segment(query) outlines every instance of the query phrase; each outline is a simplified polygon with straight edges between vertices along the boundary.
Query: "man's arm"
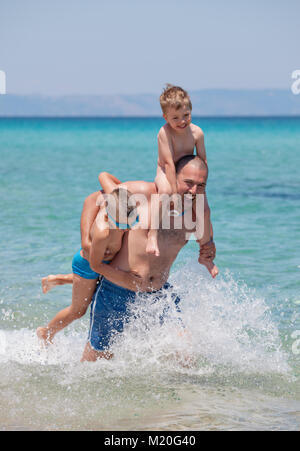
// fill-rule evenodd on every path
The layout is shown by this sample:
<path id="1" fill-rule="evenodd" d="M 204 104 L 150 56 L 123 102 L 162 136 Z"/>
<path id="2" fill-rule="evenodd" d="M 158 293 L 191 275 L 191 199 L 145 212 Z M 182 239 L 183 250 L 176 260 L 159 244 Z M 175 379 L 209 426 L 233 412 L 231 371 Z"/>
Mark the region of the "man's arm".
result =
<path id="1" fill-rule="evenodd" d="M 210 208 L 207 199 L 206 193 L 204 191 L 204 228 L 202 237 L 197 240 L 201 246 L 208 242 L 212 239 L 212 228 L 210 214 Z M 197 216 L 196 219 L 197 221 Z"/>
<path id="2" fill-rule="evenodd" d="M 132 291 L 145 291 L 145 284 L 140 277 L 130 272 L 126 272 L 122 270 L 117 269 L 107 264 L 101 263 L 97 263 L 96 265 L 90 266 L 94 271 L 102 275 L 107 279 L 113 283 L 120 286 Z"/>
<path id="3" fill-rule="evenodd" d="M 204 227 L 203 236 L 197 240 L 200 248 L 199 253 L 199 257 L 198 262 L 206 267 L 214 279 L 219 272 L 217 267 L 214 265 L 213 261 L 216 255 L 216 249 L 215 245 L 213 241 L 213 230 L 210 218 L 210 209 L 207 200 L 205 193 L 204 212 Z"/>
<path id="4" fill-rule="evenodd" d="M 92 270 L 102 275 L 106 278 L 113 283 L 124 287 L 130 290 L 135 291 L 143 288 L 142 283 L 142 279 L 138 276 L 130 272 L 125 272 L 125 271 L 114 268 L 107 264 L 102 263 L 109 241 L 110 236 L 110 232 L 109 228 L 100 229 L 97 225 L 93 231 L 93 235 L 90 252 L 90 266 Z"/>
<path id="5" fill-rule="evenodd" d="M 203 131 L 199 128 L 197 135 L 196 144 L 196 151 L 198 156 L 207 164 L 206 150 L 205 145 L 204 139 L 204 135 Z"/>
<path id="6" fill-rule="evenodd" d="M 215 259 L 216 255 L 216 247 L 213 238 L 213 230 L 212 225 L 210 219 L 210 209 L 205 209 L 204 214 L 204 233 L 201 239 L 197 240 L 199 244 L 199 260 L 198 258 L 199 263 L 204 264 L 205 266 L 213 264 L 213 260 Z"/>

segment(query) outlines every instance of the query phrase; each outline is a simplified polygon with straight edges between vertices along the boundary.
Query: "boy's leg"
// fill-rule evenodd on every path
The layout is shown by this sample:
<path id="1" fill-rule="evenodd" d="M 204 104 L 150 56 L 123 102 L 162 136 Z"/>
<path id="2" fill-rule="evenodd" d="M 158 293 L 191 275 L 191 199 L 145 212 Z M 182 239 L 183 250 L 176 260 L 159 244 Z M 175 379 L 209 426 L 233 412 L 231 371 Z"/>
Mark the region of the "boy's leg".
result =
<path id="1" fill-rule="evenodd" d="M 53 275 L 49 275 L 46 277 L 42 278 L 42 290 L 44 294 L 51 290 L 54 286 L 68 284 L 72 284 L 73 282 L 73 273 L 69 274 L 65 274 L 65 275 L 61 274 Z"/>
<path id="2" fill-rule="evenodd" d="M 85 313 L 92 299 L 97 283 L 97 279 L 85 279 L 76 274 L 73 274 L 72 304 L 68 307 L 60 311 L 50 322 L 46 327 L 39 327 L 37 330 L 38 337 L 48 342 L 52 342 L 54 335 L 76 319 L 82 317 Z"/>
<path id="3" fill-rule="evenodd" d="M 151 201 L 150 228 L 148 234 L 147 246 L 146 247 L 146 252 L 158 256 L 160 255 L 158 244 L 158 231 L 157 227 L 159 226 L 161 219 L 162 212 L 161 209 L 161 203 L 156 201 L 156 197 L 154 202 L 153 198 Z M 160 167 L 158 167 L 155 182 L 157 189 L 159 195 L 164 194 L 171 195 L 171 188 L 165 173 Z"/>

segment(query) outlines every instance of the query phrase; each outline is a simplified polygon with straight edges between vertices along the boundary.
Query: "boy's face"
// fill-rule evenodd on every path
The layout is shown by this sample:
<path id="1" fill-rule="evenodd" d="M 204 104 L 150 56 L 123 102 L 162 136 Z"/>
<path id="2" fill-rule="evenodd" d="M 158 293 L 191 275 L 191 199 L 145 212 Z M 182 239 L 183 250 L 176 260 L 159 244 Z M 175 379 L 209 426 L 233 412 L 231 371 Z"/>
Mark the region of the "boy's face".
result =
<path id="1" fill-rule="evenodd" d="M 187 106 L 183 106 L 182 108 L 176 109 L 172 107 L 169 107 L 166 112 L 163 116 L 164 118 L 173 129 L 178 132 L 182 132 L 191 122 L 191 111 L 189 107 Z"/>

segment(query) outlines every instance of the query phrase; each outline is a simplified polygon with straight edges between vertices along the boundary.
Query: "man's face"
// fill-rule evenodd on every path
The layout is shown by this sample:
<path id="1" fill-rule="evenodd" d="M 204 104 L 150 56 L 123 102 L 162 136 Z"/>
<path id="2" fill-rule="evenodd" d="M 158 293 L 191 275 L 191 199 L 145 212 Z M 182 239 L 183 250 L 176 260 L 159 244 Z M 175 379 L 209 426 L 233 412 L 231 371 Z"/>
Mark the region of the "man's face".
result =
<path id="1" fill-rule="evenodd" d="M 164 116 L 165 119 L 168 123 L 174 130 L 178 132 L 182 132 L 191 122 L 191 111 L 189 107 L 188 106 L 184 106 L 178 109 L 177 109 L 170 107 L 168 108 L 166 113 Z"/>
<path id="2" fill-rule="evenodd" d="M 207 180 L 207 169 L 200 169 L 196 167 L 191 163 L 186 164 L 177 175 L 177 190 L 180 195 L 185 195 L 192 200 L 195 200 L 197 194 L 204 194 Z"/>

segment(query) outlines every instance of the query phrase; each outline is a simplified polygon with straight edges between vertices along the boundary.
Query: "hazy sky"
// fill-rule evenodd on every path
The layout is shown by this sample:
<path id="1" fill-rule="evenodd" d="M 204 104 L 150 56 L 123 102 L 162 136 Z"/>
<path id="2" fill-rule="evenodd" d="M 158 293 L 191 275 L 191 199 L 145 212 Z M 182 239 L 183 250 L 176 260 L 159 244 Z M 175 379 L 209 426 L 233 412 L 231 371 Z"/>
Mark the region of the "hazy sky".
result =
<path id="1" fill-rule="evenodd" d="M 38 93 L 46 95 L 79 94 L 110 94 L 159 93 L 166 82 L 181 85 L 189 90 L 216 88 L 290 88 L 292 71 L 300 68 L 300 0 L 116 0 L 0 0 L 0 69 L 6 72 L 7 92 L 21 94 Z"/>

